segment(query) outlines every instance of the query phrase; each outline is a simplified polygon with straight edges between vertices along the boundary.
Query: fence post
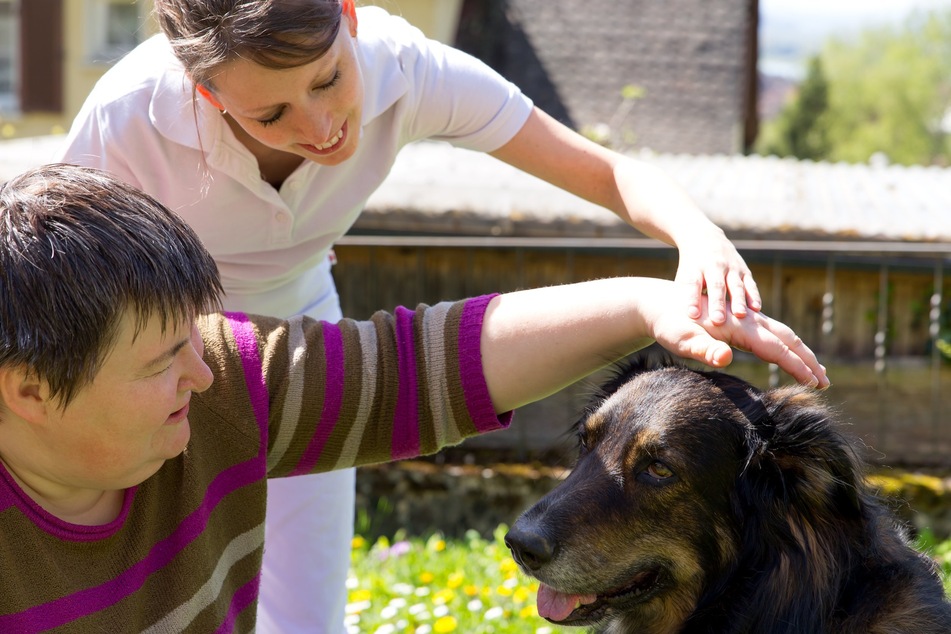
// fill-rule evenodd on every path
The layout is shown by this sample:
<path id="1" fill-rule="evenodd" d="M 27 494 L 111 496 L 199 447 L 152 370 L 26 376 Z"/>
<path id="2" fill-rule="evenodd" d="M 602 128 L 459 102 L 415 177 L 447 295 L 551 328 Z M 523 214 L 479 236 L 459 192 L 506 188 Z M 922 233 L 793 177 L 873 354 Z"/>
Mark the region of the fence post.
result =
<path id="1" fill-rule="evenodd" d="M 932 410 L 934 447 L 938 446 L 937 441 L 940 433 L 941 405 L 941 372 L 942 354 L 938 346 L 940 331 L 943 300 L 943 259 L 939 258 L 936 262 L 934 276 L 934 291 L 930 300 L 929 323 L 929 333 L 931 340 L 932 372 Z"/>
<path id="2" fill-rule="evenodd" d="M 877 378 L 879 407 L 877 409 L 879 414 L 878 441 L 880 448 L 884 449 L 884 432 L 887 422 L 887 411 L 888 407 L 886 370 L 888 315 L 888 307 L 889 295 L 888 291 L 889 267 L 887 262 L 883 262 L 880 269 L 880 279 L 878 304 L 877 328 L 874 338 L 874 368 Z"/>

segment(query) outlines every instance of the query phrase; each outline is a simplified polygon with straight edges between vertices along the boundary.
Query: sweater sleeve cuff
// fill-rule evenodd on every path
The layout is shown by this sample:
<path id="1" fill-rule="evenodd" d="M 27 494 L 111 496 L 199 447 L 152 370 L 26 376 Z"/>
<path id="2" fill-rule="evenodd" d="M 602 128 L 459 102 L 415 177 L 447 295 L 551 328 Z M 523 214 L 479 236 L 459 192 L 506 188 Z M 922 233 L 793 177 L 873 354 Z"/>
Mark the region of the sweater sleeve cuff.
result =
<path id="1" fill-rule="evenodd" d="M 471 299 L 465 304 L 458 332 L 460 373 L 466 404 L 476 428 L 480 433 L 507 428 L 512 421 L 513 411 L 497 415 L 492 404 L 484 374 L 481 352 L 481 336 L 484 317 L 488 304 L 497 294 L 491 294 Z"/>

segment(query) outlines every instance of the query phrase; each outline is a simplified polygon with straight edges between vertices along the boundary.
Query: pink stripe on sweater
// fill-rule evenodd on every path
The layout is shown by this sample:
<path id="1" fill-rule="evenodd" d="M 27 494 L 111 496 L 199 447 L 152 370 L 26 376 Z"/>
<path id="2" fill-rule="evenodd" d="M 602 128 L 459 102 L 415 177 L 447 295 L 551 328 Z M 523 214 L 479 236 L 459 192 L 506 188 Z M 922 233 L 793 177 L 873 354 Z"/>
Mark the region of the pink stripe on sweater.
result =
<path id="1" fill-rule="evenodd" d="M 334 429 L 340 414 L 344 389 L 344 378 L 345 374 L 343 340 L 341 332 L 335 324 L 323 323 L 323 329 L 325 356 L 325 395 L 319 425 L 304 454 L 291 475 L 309 474 L 317 463 L 330 436 Z"/>
<path id="2" fill-rule="evenodd" d="M 484 315 L 488 304 L 496 295 L 486 295 L 469 300 L 464 306 L 458 334 L 459 350 L 460 377 L 467 406 L 476 428 L 480 433 L 507 428 L 511 422 L 513 413 L 509 412 L 499 416 L 495 412 L 485 379 L 481 353 L 481 338 Z"/>
<path id="3" fill-rule="evenodd" d="M 261 456 L 266 455 L 267 447 L 269 408 L 269 396 L 265 382 L 262 365 L 257 345 L 257 339 L 253 327 L 246 314 L 233 312 L 224 314 L 231 326 L 236 345 L 240 355 L 245 376 L 245 381 L 248 393 L 261 434 L 260 451 Z"/>
<path id="4" fill-rule="evenodd" d="M 145 558 L 135 563 L 115 578 L 98 586 L 88 588 L 15 614 L 0 615 L 0 632 L 16 632 L 26 634 L 39 632 L 66 624 L 109 607 L 140 589 L 151 574 L 165 567 L 189 544 L 205 530 L 209 516 L 220 501 L 230 493 L 242 487 L 260 480 L 265 476 L 266 465 L 263 459 L 256 459 L 231 467 L 217 476 L 210 486 L 201 505 L 180 523 L 174 532 L 167 538 L 156 544 Z"/>
<path id="5" fill-rule="evenodd" d="M 261 575 L 259 573 L 235 592 L 230 603 L 228 613 L 225 619 L 216 631 L 216 634 L 226 634 L 234 631 L 234 624 L 239 614 L 253 604 L 257 597 Z"/>
<path id="6" fill-rule="evenodd" d="M 398 355 L 399 383 L 393 425 L 391 459 L 396 460 L 418 456 L 420 449 L 416 356 L 413 323 L 415 312 L 403 307 L 399 307 L 394 311 L 396 343 Z"/>

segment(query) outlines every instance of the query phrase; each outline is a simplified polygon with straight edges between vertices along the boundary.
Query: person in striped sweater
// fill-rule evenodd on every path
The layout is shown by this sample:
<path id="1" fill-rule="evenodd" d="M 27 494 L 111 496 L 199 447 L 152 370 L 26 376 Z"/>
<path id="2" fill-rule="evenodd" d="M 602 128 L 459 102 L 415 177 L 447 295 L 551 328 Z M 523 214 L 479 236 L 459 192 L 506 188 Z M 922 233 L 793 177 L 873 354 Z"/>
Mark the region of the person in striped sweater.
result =
<path id="1" fill-rule="evenodd" d="M 100 170 L 51 164 L 17 176 L 0 189 L 0 397 L 0 632 L 253 632 L 263 546 L 266 480 L 433 453 L 468 436 L 508 427 L 513 409 L 551 393 L 655 338 L 675 353 L 721 367 L 731 361 L 730 343 L 780 365 L 799 381 L 821 387 L 829 383 L 813 352 L 786 326 L 758 312 L 717 325 L 705 315 L 688 320 L 678 285 L 658 279 L 617 278 L 378 313 L 367 321 L 318 322 L 304 316 L 286 320 L 217 311 L 220 285 L 214 261 L 188 226 L 154 199 Z"/>

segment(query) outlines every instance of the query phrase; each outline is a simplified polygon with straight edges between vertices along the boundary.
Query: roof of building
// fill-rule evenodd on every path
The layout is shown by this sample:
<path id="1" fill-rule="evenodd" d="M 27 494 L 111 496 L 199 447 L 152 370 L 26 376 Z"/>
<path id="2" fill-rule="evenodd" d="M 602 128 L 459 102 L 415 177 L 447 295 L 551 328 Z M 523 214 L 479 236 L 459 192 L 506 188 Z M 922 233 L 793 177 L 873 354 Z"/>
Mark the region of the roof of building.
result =
<path id="1" fill-rule="evenodd" d="M 624 0 L 504 0 L 504 10 L 490 9 L 496 2 L 472 1 L 464 7 L 457 45 L 480 57 L 521 88 L 541 108 L 577 130 L 601 128 L 610 132 L 615 146 L 646 147 L 663 152 L 685 152 L 695 154 L 730 153 L 742 150 L 746 87 L 753 70 L 749 50 L 756 31 L 756 3 L 749 0 Z M 625 103 L 625 86 L 634 86 L 636 97 Z"/>
<path id="2" fill-rule="evenodd" d="M 641 152 L 637 156 L 658 165 L 679 182 L 714 222 L 735 238 L 789 239 L 794 238 L 951 242 L 951 168 L 898 166 L 883 164 L 837 164 L 768 157 L 733 155 L 692 156 Z M 484 154 L 460 149 L 441 142 L 421 142 L 405 147 L 388 178 L 371 198 L 355 229 L 367 231 L 567 236 L 622 236 L 634 234 L 615 215 Z M 53 136 L 0 141 L 0 182 L 50 159 L 63 137 Z"/>
<path id="3" fill-rule="evenodd" d="M 636 156 L 658 165 L 680 183 L 712 220 L 735 238 L 885 240 L 951 242 L 951 168 L 907 167 L 897 165 L 826 163 L 756 156 L 726 155 L 690 156 L 641 152 Z M 405 147 L 385 184 L 369 199 L 367 213 L 357 222 L 360 230 L 451 230 L 501 234 L 546 235 L 616 235 L 627 227 L 613 214 L 481 153 L 457 149 L 443 143 L 425 142 Z"/>

